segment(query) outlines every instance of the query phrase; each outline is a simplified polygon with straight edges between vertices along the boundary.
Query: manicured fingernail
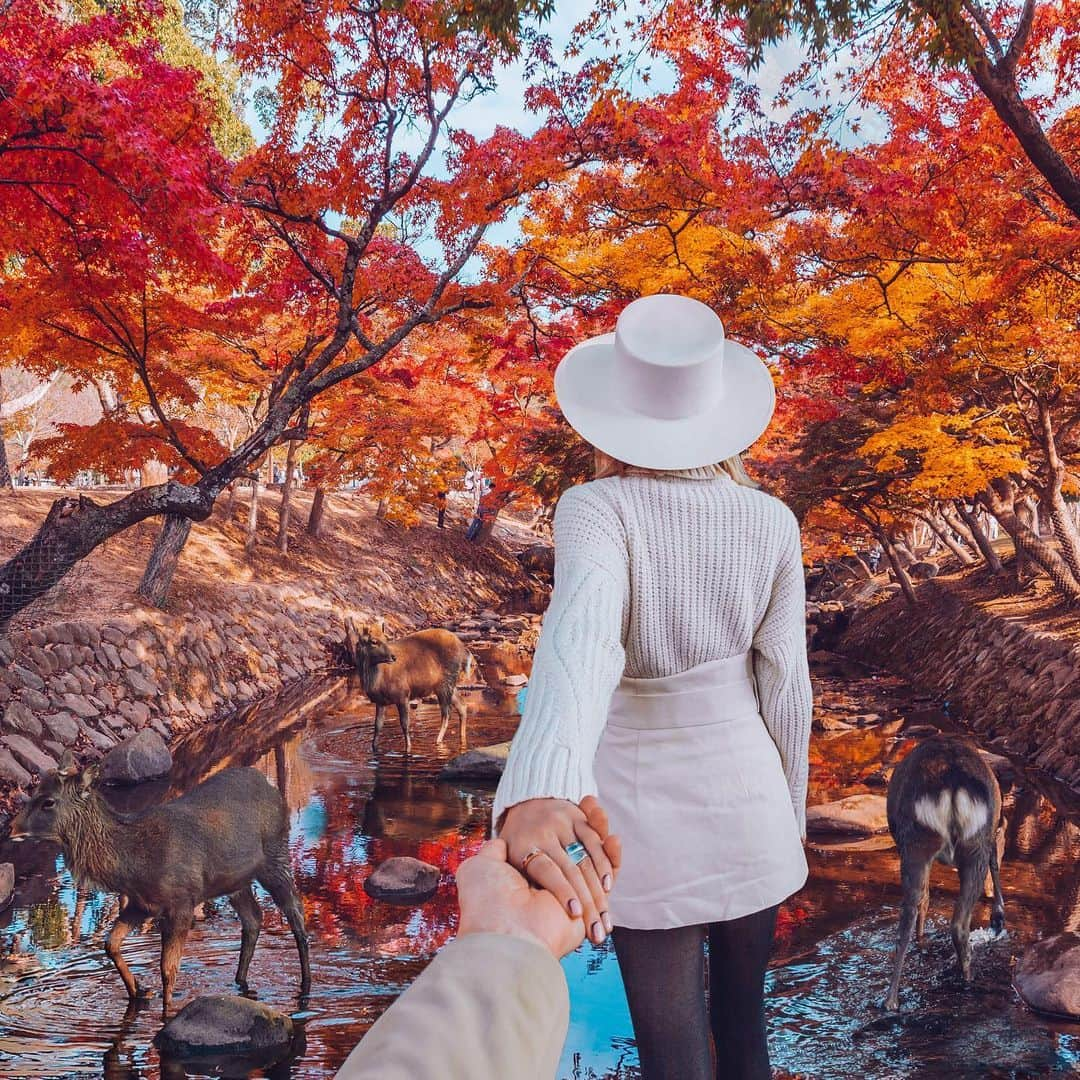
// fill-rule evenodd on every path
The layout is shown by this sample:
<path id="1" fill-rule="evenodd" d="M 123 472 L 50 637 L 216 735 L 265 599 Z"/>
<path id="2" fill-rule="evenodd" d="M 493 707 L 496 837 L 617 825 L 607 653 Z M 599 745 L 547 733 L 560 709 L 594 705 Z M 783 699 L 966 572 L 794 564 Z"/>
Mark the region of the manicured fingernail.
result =
<path id="1" fill-rule="evenodd" d="M 611 933 L 613 929 L 613 925 L 610 916 L 608 912 L 603 912 L 601 916 L 606 932 Z"/>
<path id="2" fill-rule="evenodd" d="M 611 874 L 605 874 L 602 879 L 602 885 L 605 891 L 610 892 L 612 888 L 613 882 Z"/>
<path id="3" fill-rule="evenodd" d="M 577 898 L 573 898 L 569 901 L 568 906 L 570 913 L 573 917 L 579 917 L 582 913 L 582 907 L 580 902 Z"/>
<path id="4" fill-rule="evenodd" d="M 602 942 L 604 938 L 604 932 L 601 922 L 598 920 L 592 924 L 591 932 L 594 941 L 598 944 Z"/>

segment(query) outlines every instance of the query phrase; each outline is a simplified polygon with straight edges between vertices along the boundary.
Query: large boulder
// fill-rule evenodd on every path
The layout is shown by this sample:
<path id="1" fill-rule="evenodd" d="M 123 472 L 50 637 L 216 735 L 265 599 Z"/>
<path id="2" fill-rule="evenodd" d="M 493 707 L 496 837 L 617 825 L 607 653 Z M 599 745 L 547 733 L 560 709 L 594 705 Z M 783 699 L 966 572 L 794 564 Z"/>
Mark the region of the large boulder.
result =
<path id="1" fill-rule="evenodd" d="M 145 729 L 126 739 L 107 753 L 101 764 L 101 777 L 104 782 L 115 784 L 133 784 L 167 775 L 172 767 L 172 756 L 162 737 L 153 730 Z"/>
<path id="2" fill-rule="evenodd" d="M 886 797 L 874 794 L 855 794 L 841 799 L 807 808 L 807 833 L 867 836 L 886 832 L 888 828 L 886 812 Z"/>
<path id="3" fill-rule="evenodd" d="M 908 569 L 909 576 L 918 580 L 929 580 L 937 576 L 939 572 L 939 566 L 933 562 L 927 561 L 919 561 L 912 564 Z"/>
<path id="4" fill-rule="evenodd" d="M 14 868 L 12 863 L 0 863 L 0 908 L 4 907 L 10 899 L 14 890 Z"/>
<path id="5" fill-rule="evenodd" d="M 364 882 L 365 891 L 373 898 L 395 904 L 414 904 L 424 902 L 434 894 L 438 887 L 440 872 L 438 868 L 411 857 L 395 857 L 381 863 Z"/>
<path id="6" fill-rule="evenodd" d="M 499 781 L 505 768 L 510 745 L 508 741 L 502 743 L 472 749 L 452 759 L 441 771 L 439 778 L 445 780 L 488 781 Z"/>
<path id="7" fill-rule="evenodd" d="M 207 1055 L 248 1056 L 259 1060 L 284 1056 L 292 1046 L 294 1027 L 289 1017 L 261 1003 L 235 995 L 220 994 L 196 997 L 161 1029 L 155 1038 L 155 1044 L 166 1054 L 180 1058 Z"/>
<path id="8" fill-rule="evenodd" d="M 1013 980 L 1015 988 L 1025 1003 L 1038 1012 L 1080 1020 L 1080 933 L 1066 932 L 1041 940 L 1027 949 L 1017 962 Z"/>

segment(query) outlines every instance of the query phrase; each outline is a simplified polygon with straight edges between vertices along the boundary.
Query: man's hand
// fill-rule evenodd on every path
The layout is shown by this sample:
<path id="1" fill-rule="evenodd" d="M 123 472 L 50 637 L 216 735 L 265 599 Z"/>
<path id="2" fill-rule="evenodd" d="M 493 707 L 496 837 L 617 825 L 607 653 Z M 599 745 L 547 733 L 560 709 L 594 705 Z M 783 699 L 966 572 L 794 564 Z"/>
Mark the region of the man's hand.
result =
<path id="1" fill-rule="evenodd" d="M 585 938 L 585 927 L 582 918 L 571 918 L 551 893 L 541 889 L 533 889 L 523 875 L 507 862 L 507 845 L 502 839 L 485 842 L 477 854 L 462 863 L 457 872 L 457 879 L 461 916 L 458 936 L 486 932 L 501 933 L 530 940 L 548 949 L 557 959 L 576 949 Z"/>

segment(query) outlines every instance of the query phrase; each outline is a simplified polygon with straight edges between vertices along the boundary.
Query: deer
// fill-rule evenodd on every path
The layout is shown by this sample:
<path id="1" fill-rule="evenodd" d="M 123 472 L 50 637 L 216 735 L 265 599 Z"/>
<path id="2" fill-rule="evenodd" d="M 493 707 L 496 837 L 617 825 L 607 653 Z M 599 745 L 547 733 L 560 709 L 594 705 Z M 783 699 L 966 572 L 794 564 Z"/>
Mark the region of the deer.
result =
<path id="1" fill-rule="evenodd" d="M 990 928 L 997 935 L 1005 929 L 1005 911 L 1000 879 L 999 830 L 1003 829 L 1001 796 L 997 777 L 971 741 L 959 737 L 937 736 L 920 743 L 896 766 L 887 791 L 887 823 L 899 851 L 902 897 L 899 932 L 890 987 L 883 1007 L 898 1010 L 898 993 L 905 956 L 914 933 L 917 942 L 922 942 L 929 901 L 929 877 L 933 861 L 957 867 L 960 886 L 951 921 L 951 934 L 963 983 L 971 982 L 970 924 L 974 905 L 982 893 L 989 869 L 993 895 Z"/>
<path id="2" fill-rule="evenodd" d="M 161 930 L 162 1019 L 167 1019 L 184 946 L 198 903 L 225 895 L 241 920 L 241 946 L 235 982 L 246 991 L 248 970 L 261 928 L 261 910 L 251 887 L 258 880 L 285 915 L 299 952 L 302 997 L 310 991 L 310 966 L 304 916 L 289 862 L 289 817 L 283 797 L 261 772 L 252 768 L 225 768 L 180 797 L 131 815 L 114 812 L 97 789 L 98 767 L 93 764 L 79 771 L 70 752 L 65 753 L 57 769 L 43 777 L 11 824 L 12 840 L 45 840 L 60 844 L 67 865 L 80 887 L 112 891 L 121 895 L 121 909 L 105 943 L 106 954 L 119 973 L 131 1004 L 146 996 L 120 953 L 125 936 L 155 918 Z"/>
<path id="3" fill-rule="evenodd" d="M 390 704 L 396 705 L 407 754 L 411 753 L 411 737 L 409 719 L 409 701 L 433 694 L 437 697 L 441 716 L 441 724 L 435 745 L 441 745 L 446 735 L 452 708 L 459 716 L 459 742 L 463 749 L 467 743 L 467 707 L 455 690 L 461 672 L 468 678 L 473 670 L 473 657 L 459 638 L 450 631 L 439 629 L 422 630 L 391 641 L 386 638 L 384 628 L 380 625 L 358 627 L 353 619 L 345 619 L 346 649 L 358 671 L 364 693 L 375 706 L 374 730 L 371 747 L 374 753 L 382 729 L 385 709 Z"/>

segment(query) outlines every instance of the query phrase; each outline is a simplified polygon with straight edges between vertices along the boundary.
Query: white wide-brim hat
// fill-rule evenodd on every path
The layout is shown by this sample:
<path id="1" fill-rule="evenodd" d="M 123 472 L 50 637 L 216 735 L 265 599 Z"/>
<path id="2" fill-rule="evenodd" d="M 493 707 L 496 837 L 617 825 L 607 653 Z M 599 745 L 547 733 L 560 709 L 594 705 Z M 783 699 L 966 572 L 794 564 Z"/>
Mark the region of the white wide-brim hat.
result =
<path id="1" fill-rule="evenodd" d="M 569 424 L 593 446 L 630 465 L 659 469 L 687 469 L 720 462 L 750 447 L 766 430 L 775 406 L 775 388 L 768 367 L 753 351 L 726 338 L 721 320 L 709 306 L 690 297 L 658 293 L 631 302 L 618 317 L 615 332 L 588 339 L 572 348 L 559 363 L 554 376 L 555 397 Z"/>

